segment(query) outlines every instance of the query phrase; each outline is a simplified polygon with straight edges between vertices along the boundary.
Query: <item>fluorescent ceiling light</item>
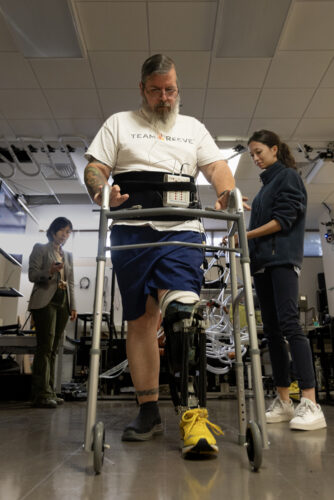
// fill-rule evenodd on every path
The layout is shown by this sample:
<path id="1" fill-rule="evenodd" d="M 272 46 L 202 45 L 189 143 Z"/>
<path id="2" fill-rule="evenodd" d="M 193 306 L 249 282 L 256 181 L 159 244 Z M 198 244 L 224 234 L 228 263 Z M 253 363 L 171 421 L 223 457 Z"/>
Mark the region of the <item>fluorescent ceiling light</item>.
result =
<path id="1" fill-rule="evenodd" d="M 221 23 L 219 27 L 219 34 L 216 57 L 221 58 L 244 58 L 273 57 L 286 19 L 292 0 L 224 0 L 223 5 Z"/>
<path id="2" fill-rule="evenodd" d="M 227 162 L 232 172 L 233 176 L 235 175 L 240 158 L 240 154 L 236 155 L 235 149 L 231 148 L 229 149 L 221 149 L 223 156 L 223 157 Z M 196 184 L 199 185 L 209 185 L 211 184 L 207 181 L 202 172 L 199 172 L 199 174 L 196 180 Z M 235 155 L 233 158 L 227 159 L 232 156 Z"/>
<path id="3" fill-rule="evenodd" d="M 28 58 L 79 58 L 83 57 L 82 50 L 71 9 L 67 0 L 0 0 L 0 9 L 5 19 L 17 45 L 21 53 Z"/>
<path id="4" fill-rule="evenodd" d="M 305 179 L 305 183 L 310 184 L 319 172 L 323 166 L 324 164 L 324 159 L 321 158 L 317 160 L 311 170 L 306 174 Z"/>

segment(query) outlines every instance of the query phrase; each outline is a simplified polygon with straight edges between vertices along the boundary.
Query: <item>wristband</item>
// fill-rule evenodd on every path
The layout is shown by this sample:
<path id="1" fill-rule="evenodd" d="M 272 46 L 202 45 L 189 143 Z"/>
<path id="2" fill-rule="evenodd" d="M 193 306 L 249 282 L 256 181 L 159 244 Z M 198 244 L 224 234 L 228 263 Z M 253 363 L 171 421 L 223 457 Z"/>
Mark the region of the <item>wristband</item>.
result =
<path id="1" fill-rule="evenodd" d="M 224 190 L 223 192 L 218 195 L 218 199 L 219 198 L 225 195 L 225 194 L 231 192 L 228 190 Z"/>

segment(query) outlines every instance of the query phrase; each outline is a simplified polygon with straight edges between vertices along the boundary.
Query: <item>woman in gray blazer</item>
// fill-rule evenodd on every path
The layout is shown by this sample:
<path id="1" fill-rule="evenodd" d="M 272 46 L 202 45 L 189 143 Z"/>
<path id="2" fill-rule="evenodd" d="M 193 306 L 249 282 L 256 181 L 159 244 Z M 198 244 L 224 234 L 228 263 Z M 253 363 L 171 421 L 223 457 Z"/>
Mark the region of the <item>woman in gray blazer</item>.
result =
<path id="1" fill-rule="evenodd" d="M 47 232 L 48 244 L 35 244 L 29 259 L 29 280 L 34 283 L 28 308 L 31 311 L 36 330 L 37 346 L 32 369 L 32 403 L 34 407 L 56 408 L 58 404 L 62 404 L 65 400 L 57 397 L 54 388 L 55 359 L 59 343 L 69 317 L 74 321 L 77 315 L 74 297 L 73 261 L 71 253 L 63 251 L 62 247 L 66 242 L 72 231 L 72 223 L 64 217 L 58 217 L 51 224 Z"/>

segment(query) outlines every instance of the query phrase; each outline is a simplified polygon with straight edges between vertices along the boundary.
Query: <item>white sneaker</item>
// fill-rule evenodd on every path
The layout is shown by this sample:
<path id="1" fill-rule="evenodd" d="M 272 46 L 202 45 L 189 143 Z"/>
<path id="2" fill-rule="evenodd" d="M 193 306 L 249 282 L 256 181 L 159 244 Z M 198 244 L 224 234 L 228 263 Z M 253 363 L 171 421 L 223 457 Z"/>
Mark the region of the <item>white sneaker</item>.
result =
<path id="1" fill-rule="evenodd" d="M 290 429 L 305 430 L 316 430 L 328 427 L 327 426 L 325 418 L 320 406 L 320 405 L 314 403 L 310 400 L 306 398 L 302 397 L 300 404 L 296 407 L 295 414 L 294 418 L 290 422 Z"/>
<path id="2" fill-rule="evenodd" d="M 292 401 L 287 402 L 283 401 L 277 396 L 267 410 L 265 414 L 267 423 L 276 423 L 280 422 L 289 421 L 293 418 L 294 414 L 294 406 Z"/>

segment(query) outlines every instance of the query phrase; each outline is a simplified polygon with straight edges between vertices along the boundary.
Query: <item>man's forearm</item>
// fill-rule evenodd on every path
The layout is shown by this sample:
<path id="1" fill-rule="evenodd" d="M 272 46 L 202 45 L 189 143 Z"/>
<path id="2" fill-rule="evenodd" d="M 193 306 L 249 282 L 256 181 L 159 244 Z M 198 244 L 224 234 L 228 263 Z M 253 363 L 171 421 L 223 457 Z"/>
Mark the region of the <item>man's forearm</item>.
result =
<path id="1" fill-rule="evenodd" d="M 216 191 L 217 197 L 225 190 L 231 190 L 235 188 L 235 181 L 231 171 L 229 167 L 226 162 L 219 163 L 221 164 L 216 164 L 214 169 L 213 169 L 211 182 L 214 187 Z"/>
<path id="2" fill-rule="evenodd" d="M 234 189 L 235 185 L 235 181 L 231 171 L 229 167 L 225 161 L 221 160 L 206 166 L 201 169 L 208 181 L 212 184 L 216 191 L 217 197 L 225 190 L 230 190 Z"/>
<path id="3" fill-rule="evenodd" d="M 84 178 L 85 184 L 90 195 L 93 199 L 95 194 L 99 191 L 100 186 L 106 184 L 108 178 L 103 170 L 103 165 L 95 162 L 90 162 L 86 167 L 84 173 Z"/>

